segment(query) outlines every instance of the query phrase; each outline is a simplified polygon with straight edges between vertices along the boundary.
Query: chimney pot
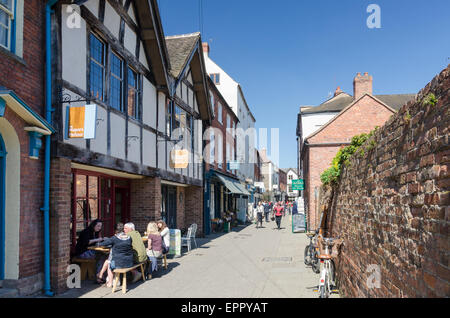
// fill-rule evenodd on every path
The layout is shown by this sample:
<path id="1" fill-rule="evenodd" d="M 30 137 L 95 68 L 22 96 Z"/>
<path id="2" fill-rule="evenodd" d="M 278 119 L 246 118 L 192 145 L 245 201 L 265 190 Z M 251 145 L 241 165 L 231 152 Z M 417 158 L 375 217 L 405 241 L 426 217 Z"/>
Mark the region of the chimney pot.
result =
<path id="1" fill-rule="evenodd" d="M 208 43 L 207 42 L 203 42 L 202 45 L 204 54 L 205 52 L 207 56 L 209 56 L 210 48 Z"/>
<path id="2" fill-rule="evenodd" d="M 334 94 L 334 96 L 336 96 L 340 94 L 341 92 L 342 94 L 342 91 L 340 87 L 341 86 L 338 86 Z"/>

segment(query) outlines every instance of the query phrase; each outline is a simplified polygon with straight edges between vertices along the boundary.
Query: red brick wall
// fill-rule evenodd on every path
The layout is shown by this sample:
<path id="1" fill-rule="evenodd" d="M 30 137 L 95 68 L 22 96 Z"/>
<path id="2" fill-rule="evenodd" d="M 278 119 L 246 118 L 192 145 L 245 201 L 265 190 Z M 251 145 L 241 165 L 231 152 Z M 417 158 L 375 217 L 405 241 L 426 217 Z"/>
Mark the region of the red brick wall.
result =
<path id="1" fill-rule="evenodd" d="M 28 125 L 12 111 L 7 106 L 4 118 L 9 121 L 15 129 L 20 141 L 20 170 L 20 228 L 19 277 L 16 286 L 21 294 L 26 294 L 38 291 L 41 287 L 43 267 L 43 214 L 40 210 L 43 204 L 43 184 L 44 152 L 45 146 L 44 137 L 42 138 L 43 144 L 38 161 L 29 158 L 29 139 L 28 134 L 24 129 Z M 43 49 L 44 33 L 44 18 L 43 13 L 44 3 L 40 1 L 25 1 L 24 12 L 23 58 L 16 57 L 11 53 L 6 53 L 4 49 L 0 50 L 0 85 L 15 92 L 24 102 L 40 115 L 44 116 L 44 65 L 45 53 Z"/>
<path id="2" fill-rule="evenodd" d="M 130 214 L 131 220 L 135 225 L 137 231 L 144 233 L 149 222 L 159 220 L 161 217 L 161 179 L 157 178 L 143 178 L 145 179 L 133 180 L 131 181 L 130 196 Z"/>
<path id="3" fill-rule="evenodd" d="M 186 196 L 185 209 L 185 226 L 188 227 L 193 223 L 197 223 L 198 227 L 196 235 L 198 237 L 204 236 L 203 229 L 203 187 L 189 186 L 191 187 L 186 188 L 185 192 Z"/>
<path id="4" fill-rule="evenodd" d="M 72 180 L 71 161 L 64 158 L 58 158 L 51 161 L 50 198 L 50 225 L 51 259 L 50 263 L 51 267 L 51 284 L 53 292 L 61 293 L 67 289 L 66 279 L 68 278 L 67 267 L 70 263 L 70 250 L 71 246 L 70 235 L 72 191 Z M 43 250 L 39 251 L 42 255 Z"/>
<path id="5" fill-rule="evenodd" d="M 382 126 L 394 113 L 370 96 L 366 95 L 351 107 L 342 113 L 329 125 L 312 137 L 308 139 L 308 144 L 333 143 L 345 143 L 350 142 L 353 136 L 369 132 L 377 126 Z M 321 147 L 310 146 L 308 159 L 309 172 L 305 179 L 307 179 L 306 186 L 309 220 L 311 228 L 316 228 L 319 217 L 316 212 L 316 207 L 314 193 L 314 189 L 321 186 L 320 176 L 322 172 L 329 168 L 332 160 L 341 146 L 319 146 Z"/>
<path id="6" fill-rule="evenodd" d="M 364 155 L 354 155 L 351 159 L 351 164 L 342 171 L 340 180 L 334 192 L 334 200 L 328 225 L 332 236 L 340 235 L 345 241 L 338 261 L 337 272 L 340 282 L 340 290 L 345 297 L 446 297 L 450 296 L 449 240 L 448 233 L 450 205 L 450 145 L 449 138 L 450 116 L 450 65 L 417 95 L 417 101 L 404 106 L 380 129 L 374 134 L 375 148 L 366 151 Z M 371 264 L 379 266 L 381 277 L 380 288 L 371 288 L 367 281 L 371 274 L 366 271 Z M 423 98 L 432 92 L 438 100 L 437 105 L 423 104 Z"/>

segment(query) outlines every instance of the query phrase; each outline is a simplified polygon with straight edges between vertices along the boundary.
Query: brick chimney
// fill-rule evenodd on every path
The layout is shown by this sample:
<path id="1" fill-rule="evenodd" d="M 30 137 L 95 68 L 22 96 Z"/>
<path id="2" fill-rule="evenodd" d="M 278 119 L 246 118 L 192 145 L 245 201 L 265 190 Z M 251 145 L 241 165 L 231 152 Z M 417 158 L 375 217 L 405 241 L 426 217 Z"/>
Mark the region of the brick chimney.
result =
<path id="1" fill-rule="evenodd" d="M 367 93 L 368 94 L 372 95 L 373 91 L 373 79 L 367 72 L 363 74 L 365 75 L 361 75 L 361 73 L 357 73 L 356 77 L 355 77 L 353 82 L 354 94 L 354 98 L 355 100 Z"/>
<path id="2" fill-rule="evenodd" d="M 209 56 L 210 48 L 208 43 L 207 42 L 203 42 L 202 45 L 204 54 L 206 54 L 206 56 Z"/>
<path id="3" fill-rule="evenodd" d="M 338 86 L 334 94 L 334 97 L 342 93 L 342 91 L 340 87 L 341 86 Z"/>

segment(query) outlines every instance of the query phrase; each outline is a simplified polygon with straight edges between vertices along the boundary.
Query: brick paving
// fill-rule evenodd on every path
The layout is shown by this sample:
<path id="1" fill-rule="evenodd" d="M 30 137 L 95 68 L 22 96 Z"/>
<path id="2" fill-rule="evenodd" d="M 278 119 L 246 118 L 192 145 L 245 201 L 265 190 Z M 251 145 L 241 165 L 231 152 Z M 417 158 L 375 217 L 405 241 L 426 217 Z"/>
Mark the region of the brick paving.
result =
<path id="1" fill-rule="evenodd" d="M 183 253 L 182 257 L 168 260 L 169 266 L 168 270 L 161 269 L 151 280 L 128 285 L 128 292 L 124 295 L 119 287 L 113 295 L 110 288 L 100 287 L 91 282 L 84 282 L 82 288 L 71 290 L 56 297 L 119 298 L 242 298 L 305 298 L 318 297 L 318 293 L 312 290 L 318 285 L 319 274 L 314 274 L 310 268 L 305 266 L 303 260 L 303 254 L 304 248 L 309 241 L 303 233 L 292 233 L 289 216 L 282 219 L 282 229 L 277 231 L 275 222 L 264 223 L 262 228 L 258 229 L 253 225 L 235 228 L 229 233 L 214 234 L 202 239 L 196 239 L 199 247 L 188 253 Z"/>

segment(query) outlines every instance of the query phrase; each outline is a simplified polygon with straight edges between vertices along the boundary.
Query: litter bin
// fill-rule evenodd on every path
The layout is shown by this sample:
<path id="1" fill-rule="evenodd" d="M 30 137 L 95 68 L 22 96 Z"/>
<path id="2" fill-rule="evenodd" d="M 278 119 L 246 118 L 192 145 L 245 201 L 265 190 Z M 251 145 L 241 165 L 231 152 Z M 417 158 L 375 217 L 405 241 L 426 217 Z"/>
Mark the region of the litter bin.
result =
<path id="1" fill-rule="evenodd" d="M 230 231 L 230 222 L 225 222 L 224 225 L 224 231 L 225 233 L 229 233 Z"/>

